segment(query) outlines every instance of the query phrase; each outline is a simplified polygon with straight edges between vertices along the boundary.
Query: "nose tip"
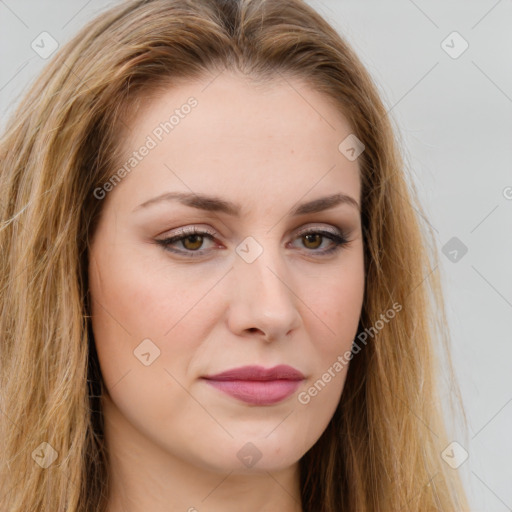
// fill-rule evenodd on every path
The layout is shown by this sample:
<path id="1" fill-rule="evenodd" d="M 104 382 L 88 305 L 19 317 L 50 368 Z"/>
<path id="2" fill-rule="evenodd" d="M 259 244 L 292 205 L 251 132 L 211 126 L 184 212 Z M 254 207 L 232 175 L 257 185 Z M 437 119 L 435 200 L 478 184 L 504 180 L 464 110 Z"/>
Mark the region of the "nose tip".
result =
<path id="1" fill-rule="evenodd" d="M 251 263 L 241 260 L 235 273 L 236 285 L 231 307 L 230 321 L 232 329 L 253 337 L 258 336 L 268 343 L 284 337 L 299 326 L 301 321 L 296 302 L 296 295 L 293 291 L 293 286 L 282 278 L 270 267 L 272 255 L 267 251 Z M 272 260 L 279 266 L 279 261 L 277 257 Z M 286 269 L 280 271 L 285 273 Z"/>

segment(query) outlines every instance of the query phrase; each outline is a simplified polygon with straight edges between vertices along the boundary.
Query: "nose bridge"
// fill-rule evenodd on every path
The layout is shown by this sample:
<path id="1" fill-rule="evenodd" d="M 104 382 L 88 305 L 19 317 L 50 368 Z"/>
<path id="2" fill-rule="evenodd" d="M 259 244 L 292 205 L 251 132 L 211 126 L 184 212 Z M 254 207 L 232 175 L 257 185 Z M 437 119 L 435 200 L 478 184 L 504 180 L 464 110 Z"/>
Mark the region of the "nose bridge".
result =
<path id="1" fill-rule="evenodd" d="M 286 266 L 283 261 L 283 256 L 281 253 L 281 248 L 272 240 L 272 236 L 259 237 L 257 241 L 254 237 L 248 236 L 237 248 L 238 261 L 236 267 L 240 272 L 241 276 L 252 280 L 252 286 L 258 287 L 259 292 L 267 293 L 275 297 L 286 296 L 290 293 L 289 284 L 285 281 L 289 278 Z"/>

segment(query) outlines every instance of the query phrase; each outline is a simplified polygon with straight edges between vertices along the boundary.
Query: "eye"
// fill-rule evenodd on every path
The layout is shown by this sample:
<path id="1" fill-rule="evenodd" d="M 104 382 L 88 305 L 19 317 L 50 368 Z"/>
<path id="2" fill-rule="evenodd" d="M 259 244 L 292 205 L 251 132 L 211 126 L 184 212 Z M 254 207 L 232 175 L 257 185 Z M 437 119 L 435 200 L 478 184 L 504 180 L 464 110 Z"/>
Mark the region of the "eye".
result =
<path id="1" fill-rule="evenodd" d="M 298 239 L 302 240 L 303 246 L 311 250 L 310 252 L 318 253 L 321 256 L 334 253 L 339 250 L 348 243 L 347 236 L 341 231 L 329 231 L 316 228 L 309 228 L 298 233 Z M 329 248 L 321 250 L 317 250 L 326 239 L 331 241 L 331 245 Z"/>
<path id="2" fill-rule="evenodd" d="M 205 240 L 214 240 L 217 235 L 216 231 L 201 230 L 193 227 L 179 230 L 178 233 L 170 237 L 155 240 L 156 243 L 168 251 L 186 257 L 196 257 L 204 255 L 209 250 L 205 249 L 201 249 Z M 304 247 L 310 252 L 321 256 L 334 253 L 348 243 L 348 239 L 343 232 L 338 230 L 332 231 L 310 228 L 299 232 L 296 239 L 302 241 Z M 322 245 L 325 240 L 330 240 L 331 244 L 327 249 L 318 250 Z M 181 243 L 182 249 L 176 249 L 174 246 Z"/>
<path id="3" fill-rule="evenodd" d="M 217 235 L 216 231 L 201 230 L 194 227 L 179 230 L 177 234 L 164 239 L 156 240 L 156 243 L 162 246 L 166 250 L 173 253 L 181 254 L 185 256 L 196 257 L 204 254 L 205 250 L 199 250 L 203 244 L 205 239 L 213 240 Z M 185 250 L 171 248 L 171 247 L 179 242 Z"/>

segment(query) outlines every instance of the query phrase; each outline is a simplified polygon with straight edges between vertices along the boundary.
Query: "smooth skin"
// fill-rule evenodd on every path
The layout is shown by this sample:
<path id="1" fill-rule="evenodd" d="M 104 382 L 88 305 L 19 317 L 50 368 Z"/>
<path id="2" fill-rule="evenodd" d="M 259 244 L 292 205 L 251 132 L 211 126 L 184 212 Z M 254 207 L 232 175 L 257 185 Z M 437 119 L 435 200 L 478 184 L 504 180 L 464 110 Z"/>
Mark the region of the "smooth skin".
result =
<path id="1" fill-rule="evenodd" d="M 106 391 L 103 401 L 106 440 L 111 462 L 111 489 L 108 512 L 162 512 L 301 511 L 298 461 L 324 432 L 339 402 L 348 367 L 336 372 L 306 405 L 299 400 L 353 344 L 361 312 L 365 282 L 360 208 L 360 183 L 358 162 L 347 159 L 337 147 L 353 131 L 346 120 L 326 97 L 297 79 L 278 77 L 269 84 L 256 84 L 247 77 L 227 72 L 180 84 L 139 102 L 122 139 L 127 160 L 151 136 L 159 143 L 103 198 L 102 215 L 90 247 L 89 270 L 93 331 Z M 245 365 L 272 367 L 279 364 L 291 365 L 306 375 L 297 391 L 277 404 L 262 406 L 245 403 L 210 386 L 202 377 Z M 205 194 L 238 204 L 239 216 L 221 211 L 205 211 L 170 199 L 141 204 L 166 192 Z M 291 211 L 300 204 L 337 193 L 353 198 L 323 211 L 292 216 Z M 154 130 L 193 95 L 198 102 L 160 142 L 154 137 Z M 174 236 L 183 227 L 214 232 L 215 236 L 186 237 L 165 247 L 156 242 Z M 336 244 L 317 230 L 346 234 L 347 242 L 332 253 L 321 255 Z M 251 263 L 241 255 L 253 255 L 262 251 Z M 299 232 L 306 229 L 314 234 L 307 237 Z"/>

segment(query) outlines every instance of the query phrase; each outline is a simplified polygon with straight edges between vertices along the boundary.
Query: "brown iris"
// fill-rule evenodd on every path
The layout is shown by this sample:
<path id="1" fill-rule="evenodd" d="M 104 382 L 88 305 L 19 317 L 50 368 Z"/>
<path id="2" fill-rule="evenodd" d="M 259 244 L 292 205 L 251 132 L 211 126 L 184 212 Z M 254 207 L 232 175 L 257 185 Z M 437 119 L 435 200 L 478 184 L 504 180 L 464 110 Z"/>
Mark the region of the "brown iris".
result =
<path id="1" fill-rule="evenodd" d="M 314 249 L 321 245 L 321 239 L 324 237 L 320 234 L 307 234 L 302 236 L 302 238 L 306 240 L 309 244 L 309 242 L 313 242 L 313 244 L 315 239 L 317 240 L 315 241 L 320 241 L 320 244 L 313 247 L 308 246 L 307 243 L 305 245 L 306 247 Z"/>
<path id="2" fill-rule="evenodd" d="M 200 235 L 196 234 L 192 234 L 183 239 L 182 242 L 183 245 L 186 249 L 191 250 L 199 249 L 201 246 L 203 242 L 203 237 Z M 190 240 L 192 240 L 192 246 L 186 246 L 189 244 L 185 243 Z"/>

